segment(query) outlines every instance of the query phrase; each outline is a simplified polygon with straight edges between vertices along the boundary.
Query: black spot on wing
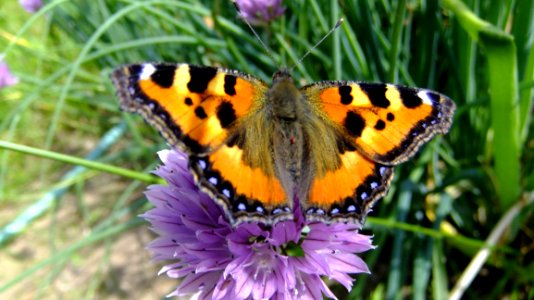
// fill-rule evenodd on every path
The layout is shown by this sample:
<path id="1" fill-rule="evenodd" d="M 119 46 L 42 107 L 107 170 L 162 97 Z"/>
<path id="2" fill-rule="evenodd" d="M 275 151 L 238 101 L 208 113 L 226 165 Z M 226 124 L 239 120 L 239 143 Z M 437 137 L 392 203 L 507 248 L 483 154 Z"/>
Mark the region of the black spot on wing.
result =
<path id="1" fill-rule="evenodd" d="M 385 129 L 385 125 L 386 125 L 384 121 L 382 120 L 378 120 L 375 125 L 374 128 L 378 130 L 382 130 Z"/>
<path id="2" fill-rule="evenodd" d="M 403 88 L 399 89 L 400 96 L 404 105 L 408 108 L 415 108 L 421 105 L 422 103 L 422 99 L 416 94 L 415 90 Z"/>
<path id="3" fill-rule="evenodd" d="M 390 103 L 390 102 L 386 97 L 385 95 L 387 88 L 386 84 L 372 84 L 362 83 L 361 82 L 360 87 L 367 95 L 370 101 L 373 105 L 378 107 L 385 108 L 389 107 Z"/>
<path id="4" fill-rule="evenodd" d="M 236 116 L 235 111 L 232 104 L 231 103 L 227 101 L 222 101 L 217 108 L 217 116 L 222 128 L 226 128 L 230 126 L 236 119 Z"/>
<path id="5" fill-rule="evenodd" d="M 156 66 L 156 70 L 152 73 L 151 78 L 151 80 L 161 87 L 165 88 L 169 88 L 173 85 L 176 66 L 172 65 L 160 65 Z"/>
<path id="6" fill-rule="evenodd" d="M 387 115 L 387 120 L 391 122 L 392 121 L 396 118 L 395 117 L 393 113 L 388 112 Z"/>
<path id="7" fill-rule="evenodd" d="M 185 104 L 189 106 L 193 105 L 193 102 L 191 98 L 190 97 L 186 97 L 184 101 Z"/>
<path id="8" fill-rule="evenodd" d="M 196 116 L 200 119 L 204 119 L 207 118 L 207 115 L 203 107 L 199 106 L 197 107 L 196 107 L 194 111 Z"/>
<path id="9" fill-rule="evenodd" d="M 209 83 L 215 76 L 217 72 L 217 69 L 212 67 L 207 67 L 189 66 L 190 80 L 187 85 L 189 91 L 196 93 L 202 93 L 206 90 Z"/>
<path id="10" fill-rule="evenodd" d="M 345 105 L 352 103 L 353 97 L 351 94 L 352 88 L 351 86 L 340 86 L 338 89 L 340 97 L 341 97 L 341 103 Z"/>
<path id="11" fill-rule="evenodd" d="M 360 137 L 364 128 L 365 128 L 365 121 L 362 116 L 357 113 L 353 111 L 349 111 L 346 116 L 343 124 L 351 136 L 358 137 Z"/>
<path id="12" fill-rule="evenodd" d="M 236 76 L 230 75 L 225 75 L 224 84 L 224 89 L 226 94 L 230 96 L 232 96 L 236 95 L 236 91 L 235 88 L 237 79 Z"/>

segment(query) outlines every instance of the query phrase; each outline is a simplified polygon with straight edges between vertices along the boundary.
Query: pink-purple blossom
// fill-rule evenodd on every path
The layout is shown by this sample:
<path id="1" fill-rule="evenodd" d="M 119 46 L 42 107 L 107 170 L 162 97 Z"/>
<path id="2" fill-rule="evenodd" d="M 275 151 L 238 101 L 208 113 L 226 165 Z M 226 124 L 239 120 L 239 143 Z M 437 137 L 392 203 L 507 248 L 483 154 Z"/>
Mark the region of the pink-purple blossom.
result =
<path id="1" fill-rule="evenodd" d="M 282 5 L 281 0 L 236 0 L 236 3 L 243 18 L 245 18 L 248 22 L 257 24 L 258 23 L 262 23 L 269 22 L 276 18 L 281 16 L 284 13 L 285 9 Z"/>
<path id="2" fill-rule="evenodd" d="M 0 88 L 6 87 L 7 86 L 14 85 L 18 83 L 18 78 L 11 73 L 7 64 L 0 59 Z"/>
<path id="3" fill-rule="evenodd" d="M 159 237 L 148 246 L 156 261 L 165 261 L 169 263 L 159 272 L 182 281 L 170 296 L 194 295 L 196 299 L 309 299 L 336 298 L 322 278 L 327 278 L 340 283 L 350 291 L 354 280 L 349 274 L 370 272 L 367 265 L 357 254 L 373 248 L 371 237 L 359 233 L 360 225 L 339 223 L 306 222 L 297 216 L 295 221 L 285 221 L 269 226 L 259 223 L 243 223 L 234 227 L 228 221 L 221 207 L 206 194 L 198 189 L 188 168 L 188 159 L 184 154 L 175 150 L 167 150 L 159 153 L 163 165 L 154 172 L 166 181 L 167 185 L 151 185 L 145 195 L 155 207 L 142 216 L 148 220 Z"/>
<path id="4" fill-rule="evenodd" d="M 42 0 L 19 0 L 20 5 L 29 13 L 34 13 L 38 11 L 43 5 L 43 4 Z"/>

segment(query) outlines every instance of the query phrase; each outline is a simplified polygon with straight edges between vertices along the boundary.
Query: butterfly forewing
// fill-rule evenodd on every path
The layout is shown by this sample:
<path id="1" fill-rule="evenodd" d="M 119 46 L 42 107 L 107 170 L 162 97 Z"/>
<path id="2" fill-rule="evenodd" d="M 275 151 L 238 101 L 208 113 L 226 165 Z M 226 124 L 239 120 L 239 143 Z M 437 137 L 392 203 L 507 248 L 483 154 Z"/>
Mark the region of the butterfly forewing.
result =
<path id="1" fill-rule="evenodd" d="M 425 142 L 438 133 L 446 133 L 450 127 L 455 106 L 453 102 L 445 96 L 433 91 L 382 83 L 342 82 L 329 81 L 312 84 L 301 89 L 311 100 L 321 106 L 320 113 L 324 113 L 329 121 L 335 123 L 344 133 L 346 138 L 361 152 L 374 161 L 389 165 L 395 165 L 409 159 L 418 149 Z"/>
<path id="2" fill-rule="evenodd" d="M 266 88 L 265 84 L 258 80 L 235 71 L 218 68 L 197 66 L 185 64 L 156 64 L 146 63 L 123 66 L 114 71 L 112 75 L 113 82 L 117 87 L 122 109 L 142 115 L 147 122 L 156 128 L 171 145 L 178 147 L 190 154 L 202 154 L 207 153 L 221 144 L 227 139 L 232 127 L 236 121 L 250 111 L 255 98 L 260 97 Z"/>

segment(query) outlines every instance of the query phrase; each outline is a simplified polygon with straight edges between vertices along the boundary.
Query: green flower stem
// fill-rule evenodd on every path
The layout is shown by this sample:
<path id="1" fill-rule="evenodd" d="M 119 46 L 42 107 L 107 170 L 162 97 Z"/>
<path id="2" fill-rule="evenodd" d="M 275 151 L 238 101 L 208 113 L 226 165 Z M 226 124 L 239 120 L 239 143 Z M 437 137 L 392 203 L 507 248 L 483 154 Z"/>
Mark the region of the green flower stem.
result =
<path id="1" fill-rule="evenodd" d="M 493 138 L 493 150 L 495 163 L 494 172 L 499 199 L 503 207 L 509 207 L 520 197 L 520 170 L 519 159 L 521 154 L 520 139 L 520 114 L 518 102 L 518 84 L 516 49 L 513 37 L 473 14 L 465 4 L 458 0 L 442 0 L 444 7 L 453 11 L 456 15 L 460 24 L 475 41 L 483 48 L 487 58 L 489 74 L 489 86 L 491 99 L 490 108 L 492 118 Z"/>
<path id="2" fill-rule="evenodd" d="M 9 142 L 0 140 L 0 148 L 49 159 L 71 164 L 77 165 L 100 171 L 118 175 L 124 177 L 149 183 L 163 183 L 158 178 L 151 175 L 122 168 L 107 164 L 59 153 Z"/>
<path id="3" fill-rule="evenodd" d="M 390 219 L 386 219 L 368 216 L 366 220 L 366 226 L 374 230 L 381 228 L 388 230 L 396 229 L 402 232 L 410 232 L 415 234 L 424 235 L 434 239 L 444 240 L 462 245 L 462 247 L 467 247 L 477 249 L 487 246 L 484 242 L 476 239 L 463 236 L 457 233 L 450 233 L 440 230 L 406 223 Z M 509 249 L 505 247 L 492 246 L 508 253 L 512 253 L 514 249 Z"/>

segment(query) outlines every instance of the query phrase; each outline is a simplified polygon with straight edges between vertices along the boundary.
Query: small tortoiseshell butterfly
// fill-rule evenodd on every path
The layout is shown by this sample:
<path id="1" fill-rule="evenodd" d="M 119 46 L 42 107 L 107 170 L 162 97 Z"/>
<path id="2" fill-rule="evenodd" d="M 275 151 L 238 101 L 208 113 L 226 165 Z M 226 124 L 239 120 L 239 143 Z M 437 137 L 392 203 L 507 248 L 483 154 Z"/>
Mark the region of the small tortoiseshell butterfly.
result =
<path id="1" fill-rule="evenodd" d="M 246 74 L 226 69 L 185 64 L 144 63 L 123 66 L 113 72 L 112 79 L 118 91 L 121 107 L 125 111 L 137 113 L 158 130 L 171 146 L 177 147 L 188 154 L 190 167 L 200 187 L 211 195 L 224 209 L 232 223 L 254 220 L 269 224 L 293 218 L 294 198 L 298 200 L 307 220 L 363 222 L 374 203 L 386 193 L 390 184 L 394 166 L 407 160 L 427 141 L 437 133 L 447 133 L 451 124 L 455 105 L 449 98 L 434 91 L 381 83 L 369 83 L 350 81 L 321 81 L 297 89 L 287 69 L 275 73 L 270 87 L 258 79 Z"/>

